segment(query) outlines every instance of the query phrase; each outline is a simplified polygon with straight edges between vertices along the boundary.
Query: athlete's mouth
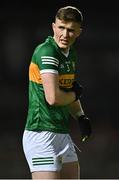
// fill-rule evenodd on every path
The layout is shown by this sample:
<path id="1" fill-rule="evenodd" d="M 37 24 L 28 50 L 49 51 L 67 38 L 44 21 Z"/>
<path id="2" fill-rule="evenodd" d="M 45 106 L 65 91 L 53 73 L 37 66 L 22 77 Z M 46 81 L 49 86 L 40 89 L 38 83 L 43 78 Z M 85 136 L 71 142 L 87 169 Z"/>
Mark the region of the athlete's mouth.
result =
<path id="1" fill-rule="evenodd" d="M 61 42 L 62 44 L 67 45 L 68 43 L 68 41 L 67 40 L 63 40 L 62 38 Z"/>

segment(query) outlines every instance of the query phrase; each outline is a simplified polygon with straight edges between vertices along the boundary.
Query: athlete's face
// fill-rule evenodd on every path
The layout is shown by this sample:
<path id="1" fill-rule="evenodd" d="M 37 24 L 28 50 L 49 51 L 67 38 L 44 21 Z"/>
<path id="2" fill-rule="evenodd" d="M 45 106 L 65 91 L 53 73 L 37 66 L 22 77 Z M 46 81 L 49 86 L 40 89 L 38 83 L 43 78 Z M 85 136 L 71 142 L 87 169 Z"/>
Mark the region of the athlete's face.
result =
<path id="1" fill-rule="evenodd" d="M 81 31 L 80 25 L 78 23 L 71 21 L 67 21 L 67 22 L 62 20 L 56 19 L 55 23 L 52 24 L 54 34 L 54 38 L 59 47 L 65 52 L 67 52 L 67 51 L 71 45 L 75 42 L 76 38 L 80 35 Z"/>

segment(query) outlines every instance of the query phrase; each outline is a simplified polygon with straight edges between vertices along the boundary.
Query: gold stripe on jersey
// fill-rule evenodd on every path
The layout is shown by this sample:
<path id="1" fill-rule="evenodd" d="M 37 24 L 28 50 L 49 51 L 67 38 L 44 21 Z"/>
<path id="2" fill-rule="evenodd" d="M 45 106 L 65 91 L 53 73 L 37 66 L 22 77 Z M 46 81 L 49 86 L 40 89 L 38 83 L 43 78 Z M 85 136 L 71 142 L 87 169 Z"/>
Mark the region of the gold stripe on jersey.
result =
<path id="1" fill-rule="evenodd" d="M 63 74 L 65 75 L 60 75 L 59 78 L 59 86 L 63 88 L 72 88 L 72 83 L 74 80 L 75 75 L 73 74 Z"/>
<path id="2" fill-rule="evenodd" d="M 29 69 L 29 80 L 34 82 L 38 84 L 42 84 L 41 76 L 40 71 L 38 65 L 34 64 L 36 63 L 31 62 Z M 62 74 L 64 75 L 59 75 L 59 86 L 63 88 L 72 88 L 72 83 L 74 79 L 74 74 Z"/>
<path id="3" fill-rule="evenodd" d="M 29 69 L 29 80 L 39 84 L 43 84 L 42 83 L 40 72 L 38 65 L 36 65 L 36 64 L 31 62 Z"/>

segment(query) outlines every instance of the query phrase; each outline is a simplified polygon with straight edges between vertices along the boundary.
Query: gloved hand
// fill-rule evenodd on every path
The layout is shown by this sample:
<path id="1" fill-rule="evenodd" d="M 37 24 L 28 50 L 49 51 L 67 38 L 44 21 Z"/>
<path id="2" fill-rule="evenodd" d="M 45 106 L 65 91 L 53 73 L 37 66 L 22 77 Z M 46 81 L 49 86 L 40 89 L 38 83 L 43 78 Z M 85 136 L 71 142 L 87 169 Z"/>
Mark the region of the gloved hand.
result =
<path id="1" fill-rule="evenodd" d="M 84 115 L 80 115 L 82 116 L 78 117 L 79 128 L 81 135 L 81 141 L 84 142 L 87 140 L 88 140 L 88 139 L 90 136 L 92 132 L 92 129 L 91 124 L 89 118 Z"/>
<path id="2" fill-rule="evenodd" d="M 76 95 L 76 97 L 75 101 L 81 98 L 82 93 L 83 89 L 82 85 L 81 85 L 76 81 L 74 81 L 73 84 L 72 91 L 74 91 Z"/>

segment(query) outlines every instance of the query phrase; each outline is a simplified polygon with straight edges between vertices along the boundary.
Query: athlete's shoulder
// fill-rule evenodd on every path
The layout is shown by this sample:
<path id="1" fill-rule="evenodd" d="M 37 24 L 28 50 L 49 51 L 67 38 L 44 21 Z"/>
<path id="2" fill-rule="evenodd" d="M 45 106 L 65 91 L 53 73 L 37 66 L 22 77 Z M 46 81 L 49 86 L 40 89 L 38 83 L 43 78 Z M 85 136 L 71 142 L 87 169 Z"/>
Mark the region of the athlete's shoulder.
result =
<path id="1" fill-rule="evenodd" d="M 51 71 L 51 69 L 55 70 L 53 69 L 57 70 L 58 69 L 59 61 L 59 56 L 56 49 L 56 45 L 53 38 L 51 37 L 49 37 L 45 40 L 46 41 L 37 46 L 33 54 L 32 59 L 32 63 L 33 63 L 39 66 L 41 70 L 42 69 L 50 69 Z"/>
<path id="2" fill-rule="evenodd" d="M 55 44 L 53 39 L 50 35 L 45 41 L 45 42 L 42 43 L 35 48 L 34 55 L 39 57 L 44 56 L 56 56 L 57 52 Z"/>

